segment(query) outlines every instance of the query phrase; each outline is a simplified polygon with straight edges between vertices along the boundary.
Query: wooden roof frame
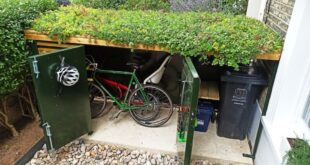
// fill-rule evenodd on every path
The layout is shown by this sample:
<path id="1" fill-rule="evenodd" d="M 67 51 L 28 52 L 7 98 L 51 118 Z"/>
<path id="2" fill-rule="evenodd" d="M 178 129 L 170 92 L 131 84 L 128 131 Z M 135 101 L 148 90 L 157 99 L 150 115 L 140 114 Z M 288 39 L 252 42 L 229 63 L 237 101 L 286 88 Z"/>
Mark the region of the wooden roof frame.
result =
<path id="1" fill-rule="evenodd" d="M 104 40 L 92 38 L 92 37 L 77 36 L 73 36 L 68 38 L 67 39 L 64 43 L 65 44 L 60 44 L 56 47 L 64 48 L 67 46 L 64 46 L 69 44 L 84 45 L 90 45 L 103 46 L 119 48 L 126 48 L 131 49 L 131 48 L 143 50 L 154 51 L 158 51 L 169 52 L 168 50 L 157 45 L 152 45 L 152 46 L 140 44 L 138 44 L 133 47 L 127 44 L 119 44 Z M 54 42 L 58 43 L 58 38 L 56 37 L 51 38 L 46 35 L 33 30 L 26 30 L 24 31 L 25 35 L 25 38 L 31 40 L 39 41 Z M 272 60 L 276 61 L 280 59 L 280 53 L 271 53 L 269 54 L 261 54 L 257 55 L 257 59 L 266 60 Z"/>

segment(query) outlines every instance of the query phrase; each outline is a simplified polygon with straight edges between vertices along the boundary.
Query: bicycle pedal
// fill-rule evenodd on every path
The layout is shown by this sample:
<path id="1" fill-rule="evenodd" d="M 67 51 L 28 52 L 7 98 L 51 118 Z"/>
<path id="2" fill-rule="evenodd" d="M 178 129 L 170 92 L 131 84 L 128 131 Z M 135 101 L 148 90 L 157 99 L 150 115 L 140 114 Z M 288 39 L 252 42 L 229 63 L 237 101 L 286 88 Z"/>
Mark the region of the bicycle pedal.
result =
<path id="1" fill-rule="evenodd" d="M 110 120 L 113 120 L 119 117 L 119 116 L 122 111 L 123 110 L 117 110 L 117 112 L 116 110 L 110 118 Z"/>

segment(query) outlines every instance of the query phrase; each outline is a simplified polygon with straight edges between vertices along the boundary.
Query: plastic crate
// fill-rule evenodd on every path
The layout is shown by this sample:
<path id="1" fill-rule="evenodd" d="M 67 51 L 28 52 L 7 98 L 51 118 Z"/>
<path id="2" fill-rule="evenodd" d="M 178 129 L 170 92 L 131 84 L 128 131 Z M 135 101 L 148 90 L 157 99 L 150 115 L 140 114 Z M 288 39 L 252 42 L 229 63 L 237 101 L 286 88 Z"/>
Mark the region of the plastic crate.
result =
<path id="1" fill-rule="evenodd" d="M 208 128 L 209 123 L 214 110 L 212 103 L 205 101 L 199 101 L 198 104 L 198 112 L 196 118 L 197 116 L 197 126 L 195 127 L 195 131 L 204 132 L 206 132 Z"/>

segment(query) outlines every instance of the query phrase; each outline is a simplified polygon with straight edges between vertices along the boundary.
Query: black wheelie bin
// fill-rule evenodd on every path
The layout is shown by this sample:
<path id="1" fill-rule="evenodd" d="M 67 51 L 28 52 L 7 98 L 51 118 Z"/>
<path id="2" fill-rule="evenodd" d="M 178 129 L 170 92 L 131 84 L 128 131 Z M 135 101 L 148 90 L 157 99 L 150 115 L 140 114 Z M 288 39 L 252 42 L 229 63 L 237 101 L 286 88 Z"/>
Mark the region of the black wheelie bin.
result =
<path id="1" fill-rule="evenodd" d="M 231 70 L 225 72 L 221 77 L 220 97 L 219 114 L 217 129 L 218 136 L 241 140 L 245 139 L 247 133 L 254 115 L 254 106 L 263 86 L 267 84 L 266 76 L 261 67 L 241 66 L 239 71 L 235 71 Z"/>

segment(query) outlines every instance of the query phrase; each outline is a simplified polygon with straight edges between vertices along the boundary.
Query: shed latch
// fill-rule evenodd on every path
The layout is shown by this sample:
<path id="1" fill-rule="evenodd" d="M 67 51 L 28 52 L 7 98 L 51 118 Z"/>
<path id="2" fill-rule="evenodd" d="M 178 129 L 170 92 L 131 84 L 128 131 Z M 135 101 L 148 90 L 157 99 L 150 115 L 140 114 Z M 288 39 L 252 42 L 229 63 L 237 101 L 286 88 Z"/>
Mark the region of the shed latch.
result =
<path id="1" fill-rule="evenodd" d="M 48 138 L 50 147 L 51 149 L 48 151 L 51 153 L 53 153 L 55 150 L 53 146 L 52 137 L 52 135 L 50 129 L 51 126 L 47 123 L 49 122 L 45 122 L 42 126 L 45 128 L 46 134 Z"/>
<path id="2" fill-rule="evenodd" d="M 39 72 L 40 74 L 38 67 L 38 62 L 36 58 L 35 56 L 32 62 L 33 67 L 33 71 L 36 75 L 37 80 L 39 77 Z"/>

